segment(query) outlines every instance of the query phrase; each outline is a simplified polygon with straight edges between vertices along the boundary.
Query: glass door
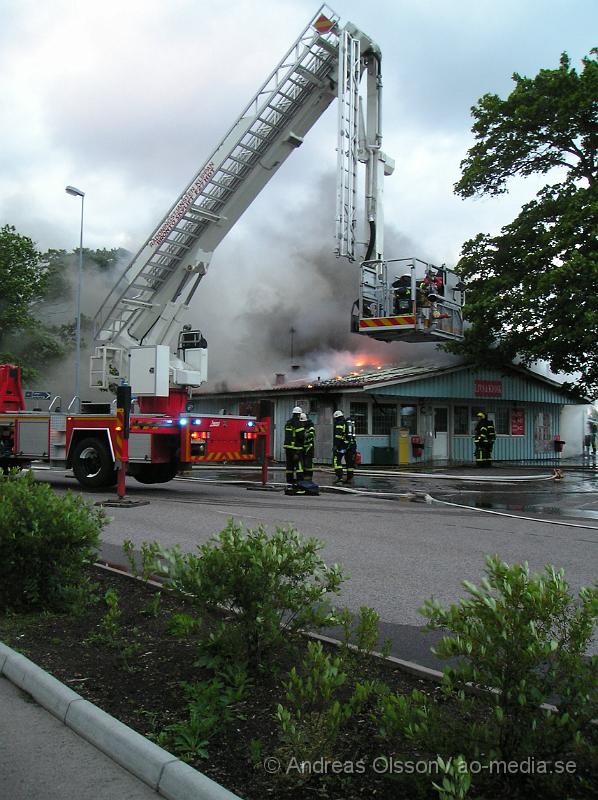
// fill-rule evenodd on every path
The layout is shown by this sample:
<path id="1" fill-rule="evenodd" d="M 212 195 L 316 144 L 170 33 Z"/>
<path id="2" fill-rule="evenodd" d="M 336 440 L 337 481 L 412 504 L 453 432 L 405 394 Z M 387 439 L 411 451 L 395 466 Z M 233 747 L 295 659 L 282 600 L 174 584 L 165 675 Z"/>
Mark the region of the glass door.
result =
<path id="1" fill-rule="evenodd" d="M 448 407 L 444 406 L 435 406 L 433 409 L 433 424 L 432 456 L 433 460 L 448 460 Z"/>

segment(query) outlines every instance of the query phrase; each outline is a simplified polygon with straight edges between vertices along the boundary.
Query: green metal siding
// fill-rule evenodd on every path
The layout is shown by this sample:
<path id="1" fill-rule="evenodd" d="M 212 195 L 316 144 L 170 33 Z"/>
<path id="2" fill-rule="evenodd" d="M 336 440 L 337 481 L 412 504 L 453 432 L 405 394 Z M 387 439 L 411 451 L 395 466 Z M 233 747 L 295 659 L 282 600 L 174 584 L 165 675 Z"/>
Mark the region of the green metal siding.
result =
<path id="1" fill-rule="evenodd" d="M 528 377 L 514 373 L 503 374 L 499 370 L 487 369 L 476 370 L 469 368 L 438 376 L 400 383 L 383 387 L 364 388 L 364 391 L 370 394 L 390 396 L 437 398 L 453 398 L 482 401 L 490 399 L 542 404 L 573 404 L 577 402 L 564 392 Z M 500 380 L 502 384 L 502 393 L 500 398 L 488 398 L 476 397 L 474 390 L 475 380 Z"/>
<path id="2" fill-rule="evenodd" d="M 556 456 L 553 449 L 542 452 L 535 452 L 534 435 L 534 429 L 536 417 L 540 413 L 548 414 L 550 418 L 550 435 L 552 440 L 560 431 L 560 406 L 551 405 L 534 405 L 525 407 L 525 436 L 498 435 L 493 450 L 493 459 L 497 461 L 510 460 L 538 460 Z M 472 435 L 452 435 L 450 439 L 450 460 L 460 462 L 473 462 L 473 453 L 474 447 Z"/>
<path id="3" fill-rule="evenodd" d="M 284 424 L 291 414 L 293 405 L 309 403 L 316 428 L 316 461 L 329 463 L 331 459 L 332 409 L 339 406 L 348 412 L 351 401 L 368 403 L 371 408 L 375 400 L 416 405 L 418 409 L 418 434 L 425 439 L 424 462 L 432 457 L 433 430 L 429 410 L 426 414 L 423 409 L 446 405 L 449 409 L 448 458 L 453 462 L 473 462 L 473 435 L 454 435 L 453 430 L 454 407 L 460 405 L 484 407 L 491 414 L 500 407 L 523 408 L 525 412 L 525 436 L 498 435 L 494 450 L 495 460 L 542 460 L 555 454 L 551 444 L 553 437 L 560 433 L 560 413 L 563 405 L 574 405 L 578 402 L 565 392 L 526 375 L 494 369 L 476 369 L 468 367 L 403 382 L 396 382 L 387 386 L 346 389 L 339 396 L 300 387 L 284 394 L 267 390 L 255 396 L 273 399 L 273 455 L 276 460 L 284 462 Z M 243 393 L 230 393 L 218 396 L 194 397 L 193 402 L 197 413 L 218 413 L 224 406 L 228 413 L 238 414 L 239 401 L 244 399 Z M 358 435 L 358 446 L 365 465 L 371 463 L 373 446 L 396 446 L 391 436 L 374 436 L 370 431 L 369 435 Z M 549 449 L 544 452 L 536 452 L 534 438 L 535 419 L 540 412 L 549 416 Z M 501 381 L 501 397 L 480 397 L 475 395 L 475 380 Z"/>

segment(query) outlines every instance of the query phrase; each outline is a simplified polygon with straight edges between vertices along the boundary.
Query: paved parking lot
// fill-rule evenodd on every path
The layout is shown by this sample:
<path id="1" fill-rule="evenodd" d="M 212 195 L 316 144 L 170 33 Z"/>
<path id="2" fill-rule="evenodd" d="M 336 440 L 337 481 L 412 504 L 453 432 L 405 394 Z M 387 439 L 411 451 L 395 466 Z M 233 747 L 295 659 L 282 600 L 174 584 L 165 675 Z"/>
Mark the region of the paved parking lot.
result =
<path id="1" fill-rule="evenodd" d="M 165 545 L 179 544 L 189 551 L 223 528 L 230 516 L 251 527 L 262 523 L 270 529 L 291 524 L 307 536 L 315 536 L 324 542 L 323 556 L 328 563 L 339 562 L 349 576 L 338 601 L 355 611 L 362 605 L 370 605 L 380 613 L 385 634 L 392 636 L 395 655 L 433 665 L 435 659 L 428 653 L 429 643 L 419 635 L 422 619 L 416 610 L 427 597 L 435 597 L 443 603 L 455 602 L 462 595 L 461 580 L 479 581 L 483 573 L 485 555 L 496 553 L 507 562 L 528 561 L 534 571 L 549 563 L 563 567 L 574 591 L 595 581 L 598 561 L 598 521 L 575 516 L 573 506 L 567 511 L 573 516 L 538 514 L 539 520 L 520 519 L 518 511 L 507 511 L 512 517 L 478 510 L 357 495 L 324 493 L 317 497 L 289 497 L 280 492 L 248 491 L 245 486 L 179 480 L 166 485 L 145 486 L 129 481 L 128 497 L 149 500 L 149 504 L 133 508 L 108 508 L 112 520 L 103 533 L 102 557 L 122 563 L 121 544 L 126 537 L 139 547 L 143 541 L 159 540 Z M 545 481 L 537 487 L 545 502 L 562 510 L 566 490 L 576 491 L 574 505 L 595 503 L 593 483 Z M 460 492 L 459 483 L 449 485 L 442 479 L 432 480 L 424 485 L 416 478 L 419 493 L 443 491 L 454 499 Z M 39 477 L 50 481 L 58 490 L 78 489 L 77 484 L 62 473 L 38 473 Z M 497 492 L 497 487 L 473 487 L 467 483 L 467 492 Z M 87 493 L 93 500 L 109 497 L 108 492 Z M 505 487 L 510 490 L 531 493 L 531 487 Z"/>

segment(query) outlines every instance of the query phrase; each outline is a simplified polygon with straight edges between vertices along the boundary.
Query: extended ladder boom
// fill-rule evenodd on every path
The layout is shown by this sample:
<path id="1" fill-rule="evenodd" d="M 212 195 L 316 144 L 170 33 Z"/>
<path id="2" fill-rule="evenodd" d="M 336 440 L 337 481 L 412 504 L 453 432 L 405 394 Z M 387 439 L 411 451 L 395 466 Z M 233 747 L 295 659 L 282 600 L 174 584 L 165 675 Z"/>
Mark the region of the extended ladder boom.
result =
<path id="1" fill-rule="evenodd" d="M 339 52 L 345 31 L 339 28 L 338 16 L 324 5 L 310 22 L 148 239 L 102 305 L 94 320 L 94 335 L 97 347 L 92 363 L 91 384 L 106 386 L 123 372 L 117 357 L 137 346 L 170 343 L 182 326 L 185 312 L 201 280 L 206 273 L 215 248 L 294 149 L 301 145 L 305 135 L 337 95 Z M 178 381 L 176 359 L 171 359 L 171 384 L 198 384 L 205 380 L 205 362 L 195 362 L 199 368 L 181 368 Z M 374 46 L 364 34 L 359 34 L 361 51 Z"/>
<path id="2" fill-rule="evenodd" d="M 382 94 L 381 55 L 378 48 L 349 22 L 340 33 L 338 85 L 337 204 L 336 223 L 337 255 L 352 260 L 358 259 L 384 258 L 383 178 L 394 172 L 394 161 L 382 151 Z M 365 217 L 369 227 L 362 251 L 358 253 L 357 206 L 357 174 L 358 162 L 365 163 Z M 359 92 L 360 83 L 364 70 L 367 76 L 365 111 Z"/>

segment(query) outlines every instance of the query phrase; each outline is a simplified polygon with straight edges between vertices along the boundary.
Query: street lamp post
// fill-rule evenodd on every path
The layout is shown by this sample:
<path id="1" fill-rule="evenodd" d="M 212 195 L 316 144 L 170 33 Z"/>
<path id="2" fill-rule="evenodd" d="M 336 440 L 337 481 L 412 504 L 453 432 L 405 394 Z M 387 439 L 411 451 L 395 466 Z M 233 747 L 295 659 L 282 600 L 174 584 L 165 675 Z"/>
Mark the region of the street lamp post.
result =
<path id="1" fill-rule="evenodd" d="M 80 378 L 81 346 L 81 296 L 82 276 L 83 254 L 83 225 L 84 203 L 85 193 L 73 186 L 67 186 L 65 190 L 70 195 L 81 197 L 80 247 L 79 252 L 78 277 L 76 299 L 76 350 L 75 373 L 75 394 L 77 411 L 81 411 L 81 382 Z"/>

